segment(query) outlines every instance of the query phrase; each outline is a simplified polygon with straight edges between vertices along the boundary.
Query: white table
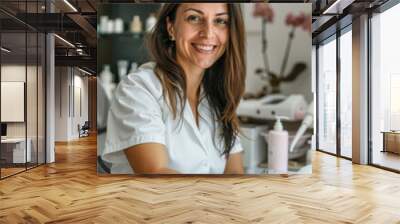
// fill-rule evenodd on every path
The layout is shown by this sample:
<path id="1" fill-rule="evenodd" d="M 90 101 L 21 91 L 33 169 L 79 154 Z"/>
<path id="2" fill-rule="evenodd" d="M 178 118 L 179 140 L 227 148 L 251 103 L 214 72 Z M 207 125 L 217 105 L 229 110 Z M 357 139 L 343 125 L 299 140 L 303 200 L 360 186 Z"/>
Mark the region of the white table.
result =
<path id="1" fill-rule="evenodd" d="M 2 150 L 4 146 L 5 147 L 12 147 L 13 154 L 12 152 L 13 159 L 12 162 L 15 163 L 20 163 L 31 162 L 31 148 L 32 142 L 30 138 L 27 138 L 26 141 L 28 143 L 26 149 L 26 155 L 25 152 L 25 138 L 8 138 L 4 139 L 1 139 Z"/>

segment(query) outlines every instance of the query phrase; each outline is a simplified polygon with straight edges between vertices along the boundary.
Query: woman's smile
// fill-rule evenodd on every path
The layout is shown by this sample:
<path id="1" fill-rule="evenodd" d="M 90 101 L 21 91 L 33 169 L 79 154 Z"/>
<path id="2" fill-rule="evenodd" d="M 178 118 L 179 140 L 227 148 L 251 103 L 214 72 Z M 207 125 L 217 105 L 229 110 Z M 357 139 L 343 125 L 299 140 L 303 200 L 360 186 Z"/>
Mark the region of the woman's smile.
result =
<path id="1" fill-rule="evenodd" d="M 216 48 L 217 48 L 217 45 L 208 44 L 204 44 L 192 43 L 193 48 L 198 52 L 201 53 L 208 54 L 212 54 L 214 53 Z"/>
<path id="2" fill-rule="evenodd" d="M 216 48 L 217 48 L 217 45 L 207 44 L 200 44 L 192 43 L 192 45 L 198 52 L 208 54 L 214 53 Z"/>

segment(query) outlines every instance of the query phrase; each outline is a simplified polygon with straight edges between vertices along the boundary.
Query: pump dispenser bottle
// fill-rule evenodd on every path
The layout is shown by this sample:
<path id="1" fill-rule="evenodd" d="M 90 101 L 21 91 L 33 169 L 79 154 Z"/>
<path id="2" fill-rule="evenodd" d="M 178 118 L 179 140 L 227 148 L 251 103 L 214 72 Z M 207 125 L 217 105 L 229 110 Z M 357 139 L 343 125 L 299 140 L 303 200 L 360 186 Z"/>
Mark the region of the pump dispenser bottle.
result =
<path id="1" fill-rule="evenodd" d="M 100 74 L 100 78 L 101 84 L 102 84 L 108 98 L 111 101 L 114 89 L 116 88 L 116 84 L 113 81 L 113 73 L 111 72 L 110 65 L 105 63 L 103 71 Z"/>
<path id="2" fill-rule="evenodd" d="M 284 129 L 280 119 L 287 119 L 286 117 L 276 116 L 276 122 L 274 126 L 274 129 L 269 132 L 268 137 L 268 174 L 286 174 L 288 171 L 288 132 Z"/>

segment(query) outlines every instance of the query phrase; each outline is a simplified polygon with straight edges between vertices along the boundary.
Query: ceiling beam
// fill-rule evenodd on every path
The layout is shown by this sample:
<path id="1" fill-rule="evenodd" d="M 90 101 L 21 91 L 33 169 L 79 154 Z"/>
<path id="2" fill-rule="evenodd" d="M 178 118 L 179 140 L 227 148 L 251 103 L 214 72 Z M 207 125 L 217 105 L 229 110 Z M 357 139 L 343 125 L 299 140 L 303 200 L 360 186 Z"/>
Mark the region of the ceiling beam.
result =
<path id="1" fill-rule="evenodd" d="M 88 20 L 81 15 L 79 14 L 68 14 L 67 16 L 72 20 L 79 26 L 80 26 L 87 36 L 86 40 L 91 46 L 95 46 L 96 44 L 96 30 L 88 21 Z"/>
<path id="2" fill-rule="evenodd" d="M 96 71 L 97 69 L 97 62 L 96 58 L 88 56 L 55 56 L 55 65 L 58 66 L 72 66 L 87 67 L 91 69 L 92 71 Z"/>

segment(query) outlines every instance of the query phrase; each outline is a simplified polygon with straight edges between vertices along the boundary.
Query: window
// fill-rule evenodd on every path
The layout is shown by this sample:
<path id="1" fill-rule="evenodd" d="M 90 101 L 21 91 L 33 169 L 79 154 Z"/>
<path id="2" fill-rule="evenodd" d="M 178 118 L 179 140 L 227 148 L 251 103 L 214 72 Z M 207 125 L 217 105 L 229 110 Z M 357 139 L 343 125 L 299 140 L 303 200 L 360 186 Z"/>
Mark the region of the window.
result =
<path id="1" fill-rule="evenodd" d="M 331 36 L 326 42 L 319 45 L 318 52 L 318 57 L 317 61 L 318 65 L 318 108 L 317 108 L 319 117 L 318 128 L 318 149 L 324 151 L 332 153 L 336 153 L 336 90 L 336 36 Z"/>
<path id="2" fill-rule="evenodd" d="M 345 157 L 352 158 L 352 38 L 351 25 L 344 30 L 340 37 L 340 154 Z"/>
<path id="3" fill-rule="evenodd" d="M 400 3 L 381 13 L 373 15 L 371 19 L 371 80 L 371 97 L 370 102 L 371 106 L 370 117 L 371 123 L 370 128 L 372 147 L 372 163 L 381 166 L 397 170 L 400 170 L 400 151 L 387 150 L 386 144 L 394 144 L 394 149 L 400 149 L 400 132 L 397 137 L 393 137 L 393 140 L 384 139 L 384 132 L 400 131 L 400 102 L 399 98 L 400 94 L 400 65 L 398 55 L 400 51 L 400 33 L 397 27 L 400 20 Z"/>

